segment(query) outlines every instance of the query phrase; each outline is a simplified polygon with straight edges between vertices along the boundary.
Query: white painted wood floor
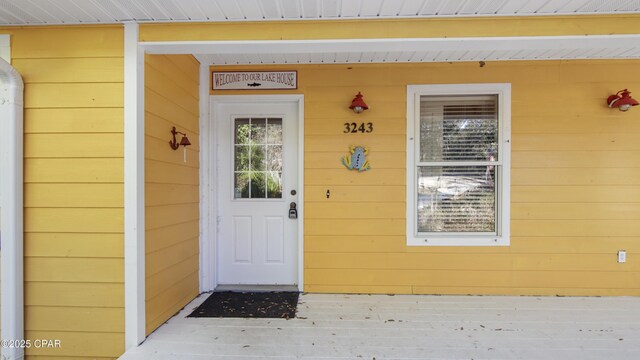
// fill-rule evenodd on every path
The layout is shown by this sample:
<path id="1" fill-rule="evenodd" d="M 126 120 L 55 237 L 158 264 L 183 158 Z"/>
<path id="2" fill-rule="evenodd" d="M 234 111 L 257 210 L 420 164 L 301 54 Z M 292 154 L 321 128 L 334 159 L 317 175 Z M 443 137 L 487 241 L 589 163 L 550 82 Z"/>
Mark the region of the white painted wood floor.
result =
<path id="1" fill-rule="evenodd" d="M 122 360 L 215 359 L 430 359 L 543 359 L 579 360 L 640 359 L 640 298 L 626 297 L 510 297 L 482 296 L 356 295 L 305 294 L 300 297 L 298 318 L 289 320 L 280 319 L 184 318 L 209 295 L 203 294 L 150 336 L 142 345 L 123 354 Z"/>

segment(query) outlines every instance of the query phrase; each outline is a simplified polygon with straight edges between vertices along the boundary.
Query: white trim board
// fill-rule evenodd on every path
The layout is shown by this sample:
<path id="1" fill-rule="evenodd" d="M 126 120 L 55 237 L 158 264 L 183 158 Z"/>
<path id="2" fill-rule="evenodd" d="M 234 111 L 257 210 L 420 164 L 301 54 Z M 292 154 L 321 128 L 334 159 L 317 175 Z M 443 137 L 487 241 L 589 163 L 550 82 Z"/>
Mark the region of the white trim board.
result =
<path id="1" fill-rule="evenodd" d="M 200 163 L 201 182 L 200 187 L 201 195 L 207 191 L 209 204 L 205 205 L 210 213 L 208 217 L 200 216 L 201 229 L 208 229 L 205 236 L 201 236 L 200 240 L 202 249 L 208 246 L 210 256 L 203 258 L 201 254 L 201 267 L 208 269 L 210 275 L 215 277 L 216 261 L 217 229 L 218 223 L 217 216 L 212 216 L 217 210 L 216 198 L 217 190 L 215 181 L 216 177 L 216 166 L 212 160 L 216 158 L 217 139 L 215 132 L 215 127 L 212 123 L 216 104 L 227 103 L 253 102 L 257 103 L 264 102 L 270 103 L 283 102 L 297 103 L 298 110 L 298 204 L 298 288 L 300 292 L 304 292 L 304 155 L 304 107 L 304 94 L 293 94 L 289 95 L 213 95 L 209 96 L 210 103 L 208 133 L 201 133 L 201 145 L 210 142 L 204 147 L 208 148 L 210 161 Z M 207 284 L 210 288 L 201 289 L 201 291 L 209 291 L 214 290 L 218 280 L 210 280 L 205 283 L 207 271 L 201 273 L 200 282 Z M 207 71 L 208 78 L 208 66 L 203 66 Z M 205 181 L 201 181 L 205 175 Z M 209 83 L 207 79 L 207 90 Z"/>
<path id="2" fill-rule="evenodd" d="M 215 138 L 215 131 L 210 118 L 209 65 L 201 63 L 200 68 L 199 101 L 200 111 L 199 123 L 200 141 L 200 172 L 199 176 L 200 184 L 200 205 L 200 219 L 199 223 L 200 231 L 199 241 L 200 257 L 200 271 L 200 292 L 212 291 L 217 287 L 216 258 L 217 234 L 217 223 L 212 219 L 217 219 L 217 208 L 216 204 L 217 198 L 215 183 L 217 166 L 216 162 L 217 156 L 215 141 L 208 141 Z"/>
<path id="3" fill-rule="evenodd" d="M 336 54 L 334 63 L 409 62 L 444 62 L 491 60 L 554 60 L 587 59 L 617 59 L 640 58 L 640 34 L 626 35 L 550 36 L 498 37 L 365 39 L 298 40 L 212 41 L 141 42 L 141 44 L 149 54 L 196 54 L 200 62 L 220 65 L 230 61 L 229 65 L 242 65 L 255 64 L 249 59 L 258 55 L 266 57 L 274 55 L 285 55 L 267 62 L 271 64 L 287 64 L 286 56 L 296 56 L 299 63 L 328 63 L 324 58 L 313 56 L 320 54 Z"/>
<path id="4" fill-rule="evenodd" d="M 125 23 L 124 64 L 124 186 L 124 215 L 125 305 L 125 349 L 133 348 L 143 342 L 146 336 L 145 311 L 145 194 L 144 174 L 145 168 L 144 151 L 144 52 L 138 44 L 138 23 Z"/>
<path id="5" fill-rule="evenodd" d="M 20 74 L 4 59 L 0 59 L 0 133 L 4 135 L 0 145 L 0 174 L 0 229 L 2 229 L 1 314 L 2 338 L 12 340 L 24 339 L 24 300 L 23 295 L 24 283 L 23 260 L 23 155 L 23 97 L 24 85 Z M 11 347 L 1 346 L 0 353 L 3 359 L 22 359 L 24 355 L 24 349 L 17 347 Z"/>
<path id="6" fill-rule="evenodd" d="M 406 173 L 407 184 L 406 199 L 406 211 L 407 219 L 406 224 L 407 246 L 508 246 L 510 242 L 510 191 L 511 125 L 511 83 L 481 83 L 479 84 L 448 84 L 426 85 L 407 85 L 407 92 L 406 124 L 407 134 L 406 140 L 407 144 Z M 450 234 L 422 236 L 417 235 L 416 218 L 417 200 L 415 194 L 417 177 L 415 160 L 419 144 L 419 123 L 417 116 L 420 106 L 419 95 L 473 95 L 475 94 L 481 95 L 490 94 L 495 94 L 499 96 L 498 108 L 500 153 L 499 151 L 500 166 L 498 188 L 496 195 L 498 214 L 496 226 L 497 234 L 477 236 L 461 234 Z"/>
<path id="7" fill-rule="evenodd" d="M 6 34 L 0 34 L 0 58 L 4 59 L 7 63 L 11 63 L 11 56 L 10 39 L 10 35 Z"/>

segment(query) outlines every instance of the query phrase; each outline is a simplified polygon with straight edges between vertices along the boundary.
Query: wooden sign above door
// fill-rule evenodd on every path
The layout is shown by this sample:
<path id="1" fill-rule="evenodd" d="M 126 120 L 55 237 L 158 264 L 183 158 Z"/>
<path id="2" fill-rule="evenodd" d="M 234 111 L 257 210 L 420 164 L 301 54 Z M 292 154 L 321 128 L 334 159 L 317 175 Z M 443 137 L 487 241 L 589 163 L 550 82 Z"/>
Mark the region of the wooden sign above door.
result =
<path id="1" fill-rule="evenodd" d="M 243 71 L 239 72 L 231 71 L 211 71 L 211 90 L 272 90 L 276 89 L 283 90 L 293 90 L 297 89 L 297 71 Z"/>

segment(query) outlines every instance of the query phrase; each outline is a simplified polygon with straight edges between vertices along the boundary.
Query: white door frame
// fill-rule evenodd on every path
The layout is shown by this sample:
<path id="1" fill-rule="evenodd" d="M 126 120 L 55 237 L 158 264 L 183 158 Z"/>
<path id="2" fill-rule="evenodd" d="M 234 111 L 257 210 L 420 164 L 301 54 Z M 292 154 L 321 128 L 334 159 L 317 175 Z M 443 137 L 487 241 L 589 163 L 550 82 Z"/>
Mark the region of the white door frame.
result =
<path id="1" fill-rule="evenodd" d="M 279 102 L 296 103 L 298 110 L 298 208 L 298 288 L 300 292 L 304 291 L 303 273 L 304 267 L 304 151 L 304 95 L 300 94 L 292 95 L 210 95 L 209 117 L 200 121 L 201 129 L 201 155 L 200 172 L 201 176 L 200 181 L 201 202 L 203 206 L 200 218 L 201 234 L 200 238 L 201 260 L 201 272 L 200 277 L 201 291 L 213 291 L 218 284 L 216 271 L 217 247 L 217 199 L 218 189 L 216 181 L 217 170 L 216 157 L 217 140 L 216 127 L 212 120 L 217 106 L 224 104 L 245 102 L 262 103 L 274 103 Z M 208 66 L 206 85 L 208 90 Z"/>

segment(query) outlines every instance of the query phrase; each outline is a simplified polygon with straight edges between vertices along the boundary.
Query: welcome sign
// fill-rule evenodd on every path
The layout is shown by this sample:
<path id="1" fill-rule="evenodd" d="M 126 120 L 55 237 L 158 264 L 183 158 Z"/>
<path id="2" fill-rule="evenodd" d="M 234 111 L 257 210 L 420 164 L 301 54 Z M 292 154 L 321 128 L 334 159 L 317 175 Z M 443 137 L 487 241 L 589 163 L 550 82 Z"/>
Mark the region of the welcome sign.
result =
<path id="1" fill-rule="evenodd" d="M 297 89 L 297 71 L 266 71 L 222 72 L 212 71 L 212 85 L 211 90 L 258 90 L 289 89 Z"/>

